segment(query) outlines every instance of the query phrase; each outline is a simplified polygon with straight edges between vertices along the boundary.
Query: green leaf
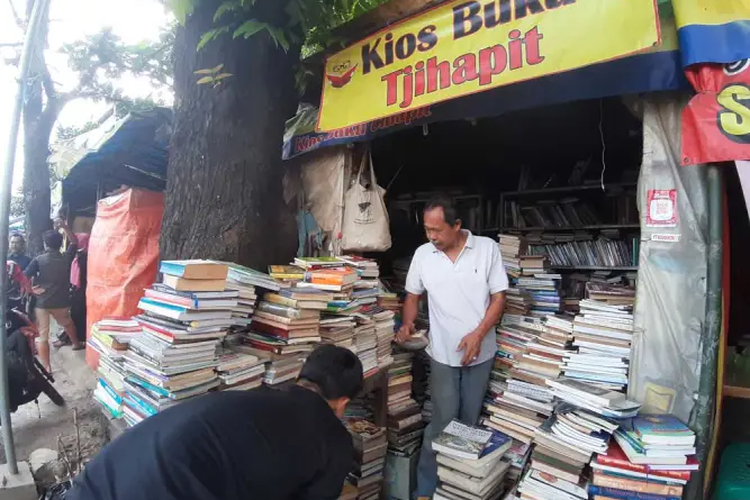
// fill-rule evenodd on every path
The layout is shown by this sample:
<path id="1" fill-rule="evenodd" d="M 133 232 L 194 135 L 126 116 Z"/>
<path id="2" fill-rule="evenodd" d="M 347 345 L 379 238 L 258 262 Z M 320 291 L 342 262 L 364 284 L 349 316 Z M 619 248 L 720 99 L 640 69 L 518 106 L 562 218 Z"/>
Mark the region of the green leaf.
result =
<path id="1" fill-rule="evenodd" d="M 246 39 L 264 29 L 269 26 L 265 23 L 261 22 L 254 19 L 249 19 L 251 20 L 246 21 L 239 27 L 235 30 L 233 34 L 233 38 L 237 38 L 244 35 L 245 40 Z"/>
<path id="2" fill-rule="evenodd" d="M 206 76 L 201 78 L 195 83 L 200 84 L 206 84 L 213 83 L 215 79 L 211 76 Z"/>
<path id="3" fill-rule="evenodd" d="M 176 18 L 181 25 L 185 24 L 187 16 L 193 13 L 197 0 L 170 0 L 170 5 L 173 12 Z"/>
<path id="4" fill-rule="evenodd" d="M 198 70 L 194 72 L 195 74 L 212 75 L 219 72 L 224 66 L 224 64 L 222 63 L 213 68 L 207 68 Z"/>
<path id="5" fill-rule="evenodd" d="M 234 75 L 231 73 L 222 73 L 213 77 L 215 81 L 219 81 L 232 76 Z"/>
<path id="6" fill-rule="evenodd" d="M 234 10 L 238 7 L 236 1 L 226 1 L 220 5 L 217 9 L 213 17 L 213 22 L 215 23 L 219 21 L 221 17 L 230 12 Z"/>
<path id="7" fill-rule="evenodd" d="M 290 45 L 288 40 L 283 30 L 279 28 L 271 27 L 269 25 L 268 30 L 278 47 L 280 45 L 286 53 L 289 49 Z"/>
<path id="8" fill-rule="evenodd" d="M 213 29 L 206 32 L 202 35 L 197 46 L 196 51 L 200 51 L 206 44 L 216 38 L 220 35 L 224 33 L 228 32 L 229 28 L 227 25 L 222 27 Z"/>

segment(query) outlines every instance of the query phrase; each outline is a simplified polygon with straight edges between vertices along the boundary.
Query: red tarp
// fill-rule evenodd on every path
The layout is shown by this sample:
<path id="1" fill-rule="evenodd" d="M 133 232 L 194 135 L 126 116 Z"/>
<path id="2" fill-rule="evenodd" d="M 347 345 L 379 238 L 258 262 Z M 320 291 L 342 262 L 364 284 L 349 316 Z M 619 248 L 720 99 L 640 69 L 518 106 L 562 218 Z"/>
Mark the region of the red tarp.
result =
<path id="1" fill-rule="evenodd" d="M 98 202 L 96 219 L 92 229 L 89 248 L 87 283 L 87 331 L 90 332 L 93 324 L 106 317 L 130 317 L 138 313 L 137 304 L 143 293 L 144 288 L 151 286 L 157 273 L 159 258 L 159 242 L 164 206 L 164 193 L 135 189 L 131 189 L 119 194 L 104 199 Z M 98 364 L 98 353 L 88 345 L 86 351 L 86 361 L 94 369 Z"/>

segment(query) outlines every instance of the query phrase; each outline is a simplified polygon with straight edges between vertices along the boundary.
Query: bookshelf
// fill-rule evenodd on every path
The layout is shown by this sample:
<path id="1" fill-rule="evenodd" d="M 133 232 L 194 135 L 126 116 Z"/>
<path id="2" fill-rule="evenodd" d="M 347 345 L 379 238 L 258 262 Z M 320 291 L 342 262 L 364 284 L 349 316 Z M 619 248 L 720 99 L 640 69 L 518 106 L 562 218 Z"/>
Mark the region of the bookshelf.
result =
<path id="1" fill-rule="evenodd" d="M 497 211 L 498 233 L 522 235 L 527 239 L 532 253 L 545 253 L 550 257 L 550 268 L 558 272 L 575 271 L 637 271 L 637 260 L 640 228 L 636 197 L 636 183 L 609 183 L 602 188 L 600 184 L 525 190 L 501 193 Z"/>

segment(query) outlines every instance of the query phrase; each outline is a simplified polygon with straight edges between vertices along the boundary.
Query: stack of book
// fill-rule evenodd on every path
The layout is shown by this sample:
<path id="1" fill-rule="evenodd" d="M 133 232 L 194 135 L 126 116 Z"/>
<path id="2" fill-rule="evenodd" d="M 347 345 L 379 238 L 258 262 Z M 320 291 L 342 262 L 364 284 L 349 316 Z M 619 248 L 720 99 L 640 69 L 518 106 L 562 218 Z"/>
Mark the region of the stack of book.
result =
<path id="1" fill-rule="evenodd" d="M 377 305 L 382 309 L 394 312 L 394 314 L 400 314 L 403 306 L 398 294 L 396 293 L 380 290 L 378 296 L 377 301 Z"/>
<path id="2" fill-rule="evenodd" d="M 356 321 L 354 317 L 350 316 L 328 315 L 323 315 L 320 324 L 321 343 L 332 344 L 343 347 L 355 352 L 354 335 L 354 330 L 356 326 Z"/>
<path id="3" fill-rule="evenodd" d="M 588 299 L 580 301 L 580 313 L 575 317 L 573 330 L 574 344 L 578 352 L 567 356 L 563 368 L 566 377 L 583 380 L 607 389 L 624 390 L 628 382 L 628 374 L 631 342 L 633 333 L 633 320 L 632 305 L 610 305 L 595 300 Z"/>
<path id="4" fill-rule="evenodd" d="M 355 453 L 353 468 L 348 477 L 348 481 L 358 489 L 358 500 L 376 500 L 380 497 L 382 482 L 384 477 L 385 459 L 388 445 L 386 435 L 386 429 L 377 426 L 367 419 L 348 418 L 345 423 L 352 437 Z"/>
<path id="5" fill-rule="evenodd" d="M 438 464 L 438 475 L 439 481 L 434 500 L 487 500 L 497 498 L 503 491 L 505 484 L 504 479 L 509 467 L 509 462 L 502 460 L 503 456 L 511 447 L 512 439 L 503 433 L 469 426 L 454 420 L 434 439 L 432 444 Z"/>
<path id="6" fill-rule="evenodd" d="M 93 394 L 94 399 L 103 407 L 107 414 L 114 418 L 120 418 L 123 414 L 123 402 L 125 394 L 125 380 L 124 355 L 132 338 L 142 332 L 140 325 L 135 320 L 105 319 L 92 325 L 88 342 L 91 347 L 99 353 L 99 364 L 97 370 L 97 384 Z"/>
<path id="7" fill-rule="evenodd" d="M 379 270 L 379 266 L 376 260 L 370 259 L 355 255 L 346 255 L 339 258 L 344 263 L 355 270 L 362 281 L 373 281 L 377 282 L 380 274 Z"/>
<path id="8" fill-rule="evenodd" d="M 321 312 L 333 295 L 329 292 L 292 287 L 264 294 L 256 309 L 250 331 L 243 337 L 242 342 L 259 351 L 266 352 L 267 368 L 263 381 L 266 385 L 275 386 L 295 379 L 301 368 L 306 357 L 321 340 L 320 329 Z"/>
<path id="9" fill-rule="evenodd" d="M 218 341 L 226 336 L 227 330 L 233 325 L 232 308 L 236 306 L 236 293 L 225 294 L 228 268 L 226 264 L 210 261 L 191 260 L 187 261 L 163 261 L 159 269 L 163 276 L 161 286 L 155 286 L 146 291 L 138 306 L 144 313 L 136 317 L 144 332 L 131 340 L 125 356 L 125 368 L 127 372 L 124 416 L 127 422 L 132 425 L 182 400 L 204 393 L 219 386 L 219 381 L 216 373 Z"/>
<path id="10" fill-rule="evenodd" d="M 559 367 L 562 357 L 556 348 L 545 344 L 540 340 L 546 328 L 540 319 L 529 317 L 506 315 L 497 330 L 497 339 L 496 368 L 485 405 L 487 416 L 484 420 L 484 424 L 505 433 L 526 444 L 530 444 L 537 429 L 553 411 L 553 396 L 545 381 L 555 379 L 559 374 Z"/>
<path id="11" fill-rule="evenodd" d="M 507 274 L 511 277 L 515 278 L 521 275 L 522 268 L 521 263 L 522 256 L 526 253 L 527 243 L 522 237 L 513 235 L 499 234 L 499 247 L 503 263 L 505 267 Z"/>
<path id="12" fill-rule="evenodd" d="M 563 402 L 556 409 L 555 413 L 538 431 L 534 439 L 535 445 L 531 458 L 531 465 L 519 485 L 518 491 L 532 498 L 556 500 L 564 500 L 572 497 L 586 500 L 588 495 L 582 475 L 593 454 L 606 451 L 612 433 L 618 426 L 617 422 Z"/>
<path id="13" fill-rule="evenodd" d="M 226 351 L 219 359 L 217 370 L 221 383 L 220 390 L 249 390 L 261 386 L 265 370 L 264 360 L 254 355 L 240 352 Z"/>
<path id="14" fill-rule="evenodd" d="M 529 314 L 538 317 L 544 317 L 551 314 L 556 314 L 562 311 L 562 301 L 561 284 L 562 276 L 558 274 L 540 273 L 536 273 L 532 275 L 526 275 L 524 270 L 524 276 L 517 279 L 517 286 L 525 291 L 528 295 L 530 307 Z"/>
<path id="15" fill-rule="evenodd" d="M 589 493 L 595 497 L 628 498 L 643 498 L 647 495 L 655 500 L 682 498 L 684 486 L 690 479 L 692 472 L 699 469 L 699 464 L 694 455 L 694 434 L 681 422 L 672 416 L 642 416 L 634 419 L 615 433 L 615 440 L 611 442 L 607 451 L 598 455 L 591 464 L 593 471 L 592 481 L 589 487 Z"/>
<path id="16" fill-rule="evenodd" d="M 544 255 L 523 255 L 519 257 L 521 269 L 521 275 L 526 276 L 533 276 L 536 274 L 546 274 L 550 268 L 548 258 Z"/>
<path id="17" fill-rule="evenodd" d="M 412 368 L 413 352 L 399 352 L 394 355 L 394 363 L 388 368 L 388 402 L 387 437 L 389 445 L 389 452 L 403 456 L 410 456 L 420 447 L 424 426 L 420 407 L 412 395 L 412 385 L 413 381 Z"/>
<path id="18" fill-rule="evenodd" d="M 368 377 L 377 372 L 379 367 L 378 362 L 378 340 L 374 321 L 366 317 L 357 315 L 357 325 L 354 330 L 354 337 L 355 351 L 362 364 L 365 377 Z"/>
<path id="19" fill-rule="evenodd" d="M 377 351 L 378 367 L 381 369 L 386 368 L 393 362 L 392 351 L 392 343 L 395 337 L 395 327 L 394 312 L 377 308 L 369 312 L 370 315 L 375 322 L 375 330 L 377 341 Z"/>

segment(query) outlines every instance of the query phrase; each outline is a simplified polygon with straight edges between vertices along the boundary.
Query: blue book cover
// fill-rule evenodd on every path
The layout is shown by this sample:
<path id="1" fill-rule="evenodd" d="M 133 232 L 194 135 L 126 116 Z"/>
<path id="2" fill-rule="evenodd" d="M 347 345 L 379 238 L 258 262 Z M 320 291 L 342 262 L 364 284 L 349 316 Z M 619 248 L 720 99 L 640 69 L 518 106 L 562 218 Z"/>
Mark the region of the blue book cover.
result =
<path id="1" fill-rule="evenodd" d="M 157 411 L 130 392 L 127 392 L 125 398 L 126 403 L 131 406 L 137 411 L 144 414 L 151 416 L 156 415 Z"/>
<path id="2" fill-rule="evenodd" d="M 126 380 L 143 388 L 155 394 L 159 395 L 163 397 L 169 397 L 170 392 L 163 388 L 154 385 L 140 378 L 133 375 L 127 375 Z"/>
<path id="3" fill-rule="evenodd" d="M 191 310 L 186 307 L 167 303 L 144 297 L 140 299 L 140 302 L 154 306 L 178 312 L 187 312 Z"/>
<path id="4" fill-rule="evenodd" d="M 109 385 L 104 379 L 100 378 L 98 380 L 99 384 L 106 393 L 116 402 L 120 405 L 122 402 L 122 397 L 112 388 Z"/>
<path id="5" fill-rule="evenodd" d="M 668 436 L 691 434 L 692 432 L 687 426 L 674 416 L 670 415 L 643 415 L 633 419 L 633 428 L 639 436 L 649 435 Z"/>
<path id="6" fill-rule="evenodd" d="M 589 484 L 588 491 L 590 495 L 597 495 L 620 500 L 682 500 L 678 497 L 668 496 L 637 492 L 593 485 L 594 484 Z"/>
<path id="7" fill-rule="evenodd" d="M 162 261 L 160 264 L 159 272 L 163 274 L 167 274 L 177 276 L 183 276 L 186 266 L 184 261 Z"/>
<path id="8" fill-rule="evenodd" d="M 492 436 L 489 442 L 485 447 L 480 456 L 481 458 L 493 452 L 509 443 L 513 444 L 512 443 L 512 438 L 503 433 L 493 429 L 486 429 L 492 431 Z"/>

